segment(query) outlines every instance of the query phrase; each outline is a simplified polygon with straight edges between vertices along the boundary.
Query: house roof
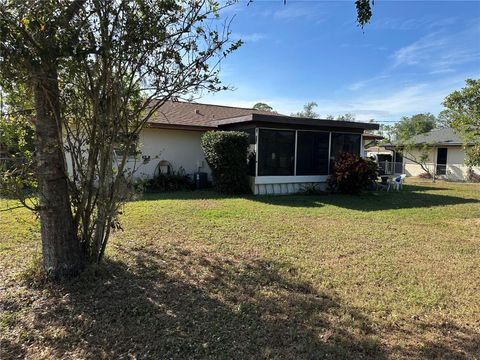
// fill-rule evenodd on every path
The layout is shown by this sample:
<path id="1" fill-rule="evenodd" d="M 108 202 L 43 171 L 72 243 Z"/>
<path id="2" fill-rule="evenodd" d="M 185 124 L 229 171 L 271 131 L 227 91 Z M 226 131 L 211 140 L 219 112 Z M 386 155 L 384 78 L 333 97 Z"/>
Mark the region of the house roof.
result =
<path id="1" fill-rule="evenodd" d="M 378 129 L 379 124 L 344 121 L 300 118 L 249 108 L 234 107 L 218 105 L 197 103 L 193 102 L 168 101 L 159 108 L 149 121 L 150 126 L 155 127 L 180 128 L 186 128 L 200 130 L 207 130 L 237 124 L 245 124 L 257 122 L 280 124 L 282 125 L 289 124 L 317 127 L 351 128 L 356 129 Z"/>
<path id="2" fill-rule="evenodd" d="M 149 125 L 158 126 L 165 125 L 175 127 L 197 127 L 201 129 L 206 128 L 212 128 L 213 129 L 218 127 L 216 121 L 227 118 L 231 118 L 244 115 L 257 114 L 272 114 L 268 112 L 251 108 L 232 107 L 219 105 L 205 104 L 193 102 L 167 101 L 152 117 L 149 121 Z"/>
<path id="3" fill-rule="evenodd" d="M 463 145 L 462 139 L 454 132 L 452 128 L 437 128 L 439 129 L 434 129 L 427 133 L 414 136 L 412 140 L 415 145 L 431 144 L 440 145 Z"/>

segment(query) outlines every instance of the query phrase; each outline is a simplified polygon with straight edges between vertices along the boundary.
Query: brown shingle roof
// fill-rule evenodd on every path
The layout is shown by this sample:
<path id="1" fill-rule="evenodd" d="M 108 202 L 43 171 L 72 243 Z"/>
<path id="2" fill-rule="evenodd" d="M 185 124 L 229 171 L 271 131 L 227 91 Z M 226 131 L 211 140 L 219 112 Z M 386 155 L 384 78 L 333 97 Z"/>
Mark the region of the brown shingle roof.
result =
<path id="1" fill-rule="evenodd" d="M 299 118 L 250 108 L 246 108 L 188 102 L 172 101 L 167 101 L 149 120 L 150 126 L 155 127 L 200 130 L 205 130 L 214 129 L 218 127 L 250 122 L 255 122 L 279 124 L 292 124 L 298 126 L 306 126 L 327 128 L 378 129 L 379 124 L 357 122 L 320 119 Z"/>
<path id="2" fill-rule="evenodd" d="M 216 128 L 217 124 L 215 122 L 222 119 L 254 114 L 273 114 L 269 112 L 248 108 L 235 107 L 216 105 L 204 104 L 191 102 L 167 101 L 152 117 L 149 121 L 152 126 L 179 126 L 207 128 Z"/>

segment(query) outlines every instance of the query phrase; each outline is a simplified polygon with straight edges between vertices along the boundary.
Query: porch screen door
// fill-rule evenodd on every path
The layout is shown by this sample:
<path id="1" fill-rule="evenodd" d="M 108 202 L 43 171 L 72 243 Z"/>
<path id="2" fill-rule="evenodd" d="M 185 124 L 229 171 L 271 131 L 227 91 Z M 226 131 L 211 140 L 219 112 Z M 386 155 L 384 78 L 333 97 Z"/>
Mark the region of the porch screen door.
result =
<path id="1" fill-rule="evenodd" d="M 437 151 L 437 160 L 436 175 L 446 175 L 446 174 L 447 154 L 448 150 L 447 148 L 438 148 Z"/>

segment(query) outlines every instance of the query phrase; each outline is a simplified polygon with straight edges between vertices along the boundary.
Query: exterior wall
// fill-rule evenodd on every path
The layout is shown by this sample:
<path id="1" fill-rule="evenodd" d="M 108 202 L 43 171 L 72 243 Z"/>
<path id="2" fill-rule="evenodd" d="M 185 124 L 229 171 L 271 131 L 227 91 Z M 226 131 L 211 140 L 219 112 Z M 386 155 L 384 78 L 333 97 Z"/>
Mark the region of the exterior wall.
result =
<path id="1" fill-rule="evenodd" d="M 322 191 L 326 190 L 327 186 L 326 182 L 327 176 L 264 176 L 256 177 L 250 176 L 250 186 L 254 195 L 284 195 L 298 193 L 307 188 L 314 186 L 318 190 Z"/>
<path id="2" fill-rule="evenodd" d="M 129 168 L 136 167 L 135 177 L 140 178 L 150 178 L 154 175 L 159 162 L 163 160 L 169 161 L 176 172 L 182 167 L 188 175 L 198 171 L 206 172 L 210 177 L 211 171 L 206 162 L 203 151 L 201 147 L 201 137 L 204 133 L 200 131 L 178 130 L 167 129 L 145 128 L 140 135 L 140 147 L 141 155 L 136 159 L 129 159 Z M 148 161 L 143 160 L 144 156 L 150 157 Z"/>
<path id="3" fill-rule="evenodd" d="M 447 154 L 446 175 L 439 176 L 439 178 L 443 178 L 447 180 L 456 181 L 466 181 L 468 168 L 464 163 L 465 159 L 465 154 L 463 148 L 460 146 L 449 146 Z M 420 166 L 412 161 L 405 158 L 404 160 L 406 176 L 418 176 L 426 172 Z M 432 172 L 436 165 L 437 148 L 432 148 L 429 153 L 429 159 L 426 165 Z M 412 151 L 412 154 L 416 157 L 420 157 L 420 151 Z M 474 167 L 473 169 L 476 173 L 480 173 L 480 167 Z"/>
<path id="4" fill-rule="evenodd" d="M 459 181 L 466 180 L 468 168 L 464 164 L 465 159 L 465 155 L 464 150 L 460 147 L 449 147 L 447 153 L 447 159 L 446 178 L 448 179 L 455 180 Z"/>
<path id="5" fill-rule="evenodd" d="M 409 176 L 415 177 L 425 173 L 421 166 L 408 158 L 412 157 L 418 159 L 419 159 L 422 151 L 414 149 L 408 155 L 404 155 L 404 167 L 406 175 Z M 433 149 L 429 152 L 428 163 L 434 165 L 435 161 L 436 149 L 434 152 Z"/>

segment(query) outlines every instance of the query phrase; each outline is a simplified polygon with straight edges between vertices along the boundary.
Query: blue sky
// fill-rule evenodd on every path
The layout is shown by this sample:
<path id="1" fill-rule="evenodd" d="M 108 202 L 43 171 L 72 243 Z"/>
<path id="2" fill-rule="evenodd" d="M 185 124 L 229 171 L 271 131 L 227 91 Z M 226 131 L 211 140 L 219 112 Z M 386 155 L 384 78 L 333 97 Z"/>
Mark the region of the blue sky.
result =
<path id="1" fill-rule="evenodd" d="M 380 122 L 398 121 L 402 116 L 423 112 L 437 113 L 442 109 L 441 102 L 451 91 L 462 87 L 466 78 L 480 78 L 480 1 L 399 1 L 377 0 L 373 9 L 373 20 L 363 31 L 356 25 L 354 1 L 299 1 L 289 0 L 285 6 L 282 0 L 256 0 L 247 7 L 245 1 L 227 10 L 225 16 L 235 15 L 231 28 L 233 38 L 245 40 L 245 44 L 222 63 L 221 70 L 221 81 L 234 87 L 234 91 L 206 95 L 199 101 L 220 104 L 252 107 L 258 101 L 266 102 L 279 112 L 288 114 L 300 110 L 307 101 L 318 102 L 317 112 L 324 116 L 328 114 L 338 115 L 348 112 L 355 114 L 358 120 L 375 119 Z"/>

